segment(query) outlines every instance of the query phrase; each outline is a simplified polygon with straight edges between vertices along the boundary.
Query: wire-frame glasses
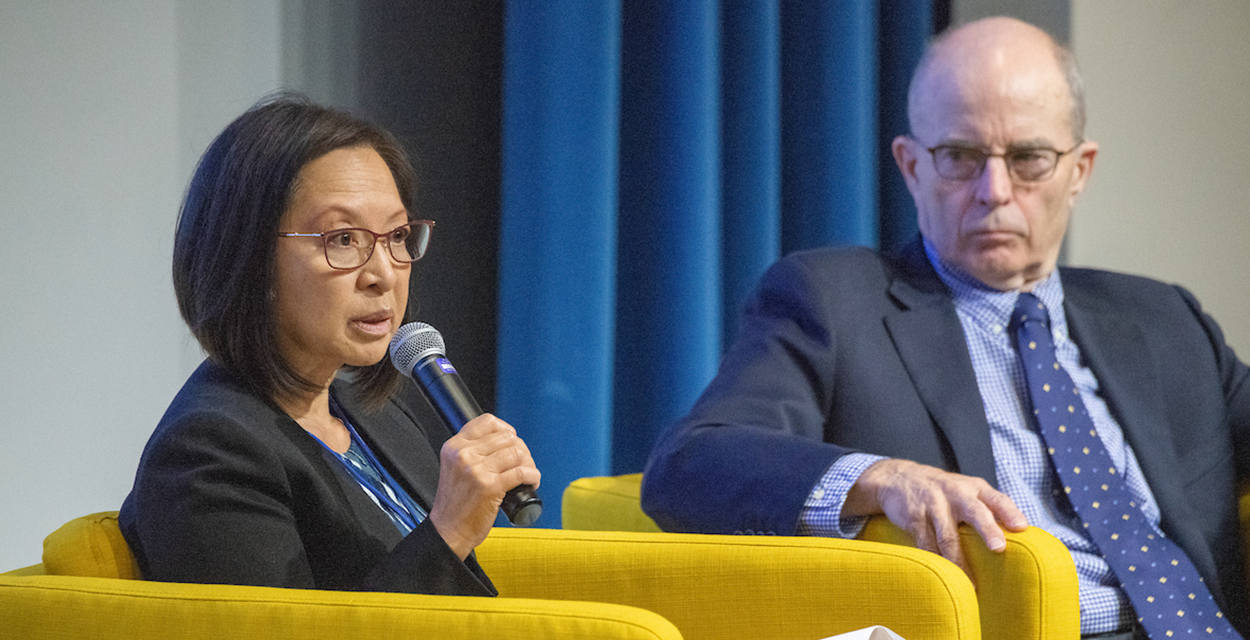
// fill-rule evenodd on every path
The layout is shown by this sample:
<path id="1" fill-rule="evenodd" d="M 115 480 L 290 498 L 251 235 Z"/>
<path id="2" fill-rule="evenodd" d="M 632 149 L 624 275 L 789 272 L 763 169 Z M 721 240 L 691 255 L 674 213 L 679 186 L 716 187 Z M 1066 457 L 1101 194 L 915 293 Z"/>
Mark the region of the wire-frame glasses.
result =
<path id="1" fill-rule="evenodd" d="M 1061 151 L 1051 148 L 1022 148 L 996 154 L 987 152 L 977 147 L 949 144 L 932 147 L 926 149 L 933 157 L 935 169 L 939 176 L 947 180 L 960 181 L 974 180 L 981 176 L 989 158 L 998 157 L 1003 158 L 1010 177 L 1017 182 L 1039 182 L 1047 180 L 1053 175 L 1061 157 L 1071 153 L 1081 146 L 1083 140 L 1066 151 Z"/>
<path id="2" fill-rule="evenodd" d="M 379 239 L 386 244 L 393 259 L 400 263 L 412 263 L 422 258 L 427 250 L 434 222 L 430 220 L 415 220 L 380 234 L 364 228 L 345 228 L 319 233 L 278 232 L 278 237 L 316 237 L 322 239 L 325 257 L 330 267 L 341 270 L 352 270 L 366 264 L 371 257 Z"/>

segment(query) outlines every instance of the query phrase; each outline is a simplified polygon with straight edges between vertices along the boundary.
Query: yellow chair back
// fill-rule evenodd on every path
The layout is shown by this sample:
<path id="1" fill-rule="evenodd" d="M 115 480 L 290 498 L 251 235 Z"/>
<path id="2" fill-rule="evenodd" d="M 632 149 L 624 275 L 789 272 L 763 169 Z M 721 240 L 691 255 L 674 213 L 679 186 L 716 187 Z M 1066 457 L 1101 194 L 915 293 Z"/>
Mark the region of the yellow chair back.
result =
<path id="1" fill-rule="evenodd" d="M 569 485 L 562 497 L 562 525 L 564 529 L 585 530 L 603 530 L 649 532 L 660 532 L 661 528 L 642 511 L 640 504 L 641 473 L 616 476 L 580 478 Z"/>
<path id="2" fill-rule="evenodd" d="M 52 575 L 73 576 L 135 580 L 141 579 L 140 571 L 128 546 L 119 528 L 116 511 L 95 513 L 71 520 L 44 539 L 43 566 L 46 573 Z"/>

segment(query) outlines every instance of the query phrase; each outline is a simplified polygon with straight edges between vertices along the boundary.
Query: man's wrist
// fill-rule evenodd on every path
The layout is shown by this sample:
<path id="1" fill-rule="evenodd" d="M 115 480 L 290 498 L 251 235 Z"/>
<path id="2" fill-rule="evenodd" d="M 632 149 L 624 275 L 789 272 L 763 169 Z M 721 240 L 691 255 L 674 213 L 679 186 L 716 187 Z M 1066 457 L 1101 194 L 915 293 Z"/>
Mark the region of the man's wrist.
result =
<path id="1" fill-rule="evenodd" d="M 851 453 L 841 457 L 831 465 L 809 495 L 800 516 L 797 531 L 798 535 L 809 535 L 846 538 L 853 538 L 861 531 L 866 519 L 862 517 L 844 518 L 842 511 L 849 492 L 864 471 L 873 464 L 886 458 L 872 454 Z"/>

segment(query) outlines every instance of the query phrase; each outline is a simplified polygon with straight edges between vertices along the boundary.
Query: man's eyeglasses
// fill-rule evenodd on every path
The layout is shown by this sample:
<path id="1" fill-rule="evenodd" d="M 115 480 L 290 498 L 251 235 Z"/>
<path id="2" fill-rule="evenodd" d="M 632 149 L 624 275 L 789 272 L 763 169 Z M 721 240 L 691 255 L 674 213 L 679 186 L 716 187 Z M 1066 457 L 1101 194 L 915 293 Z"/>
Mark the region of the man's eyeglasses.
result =
<path id="1" fill-rule="evenodd" d="M 326 260 L 333 269 L 352 270 L 366 264 L 373 254 L 378 239 L 385 242 L 393 259 L 400 263 L 412 263 L 422 258 L 428 246 L 434 222 L 429 220 L 417 220 L 380 234 L 364 228 L 346 228 L 320 233 L 278 232 L 278 237 L 317 237 L 322 239 Z"/>
<path id="2" fill-rule="evenodd" d="M 1009 175 L 1015 182 L 1038 182 L 1048 180 L 1054 173 L 1060 158 L 1075 151 L 1083 142 L 1082 140 L 1065 152 L 1050 148 L 1024 148 L 993 155 L 979 148 L 957 145 L 940 145 L 926 149 L 933 157 L 935 169 L 939 176 L 947 180 L 960 181 L 974 180 L 981 176 L 989 158 L 1000 157 L 1004 159 Z"/>

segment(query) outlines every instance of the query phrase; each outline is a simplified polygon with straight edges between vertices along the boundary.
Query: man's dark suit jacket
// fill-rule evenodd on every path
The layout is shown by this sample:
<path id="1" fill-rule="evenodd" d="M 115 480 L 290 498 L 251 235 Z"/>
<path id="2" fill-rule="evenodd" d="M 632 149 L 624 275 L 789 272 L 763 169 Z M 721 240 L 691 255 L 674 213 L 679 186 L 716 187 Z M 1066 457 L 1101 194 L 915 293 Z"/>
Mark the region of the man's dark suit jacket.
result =
<path id="1" fill-rule="evenodd" d="M 916 241 L 898 256 L 885 258 L 865 249 L 822 249 L 791 255 L 772 266 L 746 310 L 740 337 L 724 359 L 716 377 L 688 415 L 660 436 L 643 474 L 642 507 L 666 531 L 794 534 L 804 501 L 831 464 L 846 452 L 859 451 L 910 460 L 985 479 L 997 487 L 989 427 L 962 328 L 949 294 Z M 1061 268 L 1068 328 L 1133 450 L 1162 512 L 1162 529 L 1188 553 L 1214 594 L 1225 595 L 1224 607 L 1245 630 L 1246 587 L 1238 525 L 1236 482 L 1250 477 L 1250 373 L 1224 343 L 1220 330 L 1185 290 L 1147 279 L 1094 270 Z"/>
<path id="2" fill-rule="evenodd" d="M 495 589 L 472 556 L 462 563 L 427 519 L 406 537 L 323 446 L 269 400 L 249 390 L 223 369 L 207 361 L 191 376 L 172 403 L 143 451 L 133 489 L 121 509 L 119 524 L 146 580 L 349 590 L 367 590 L 456 595 L 495 595 Z M 381 409 L 370 414 L 361 409 L 349 386 L 337 380 L 331 390 L 356 429 L 394 478 L 427 510 L 432 503 L 439 476 L 438 450 L 449 435 L 445 427 L 423 430 L 414 401 L 419 393 L 406 378 L 402 389 Z"/>

